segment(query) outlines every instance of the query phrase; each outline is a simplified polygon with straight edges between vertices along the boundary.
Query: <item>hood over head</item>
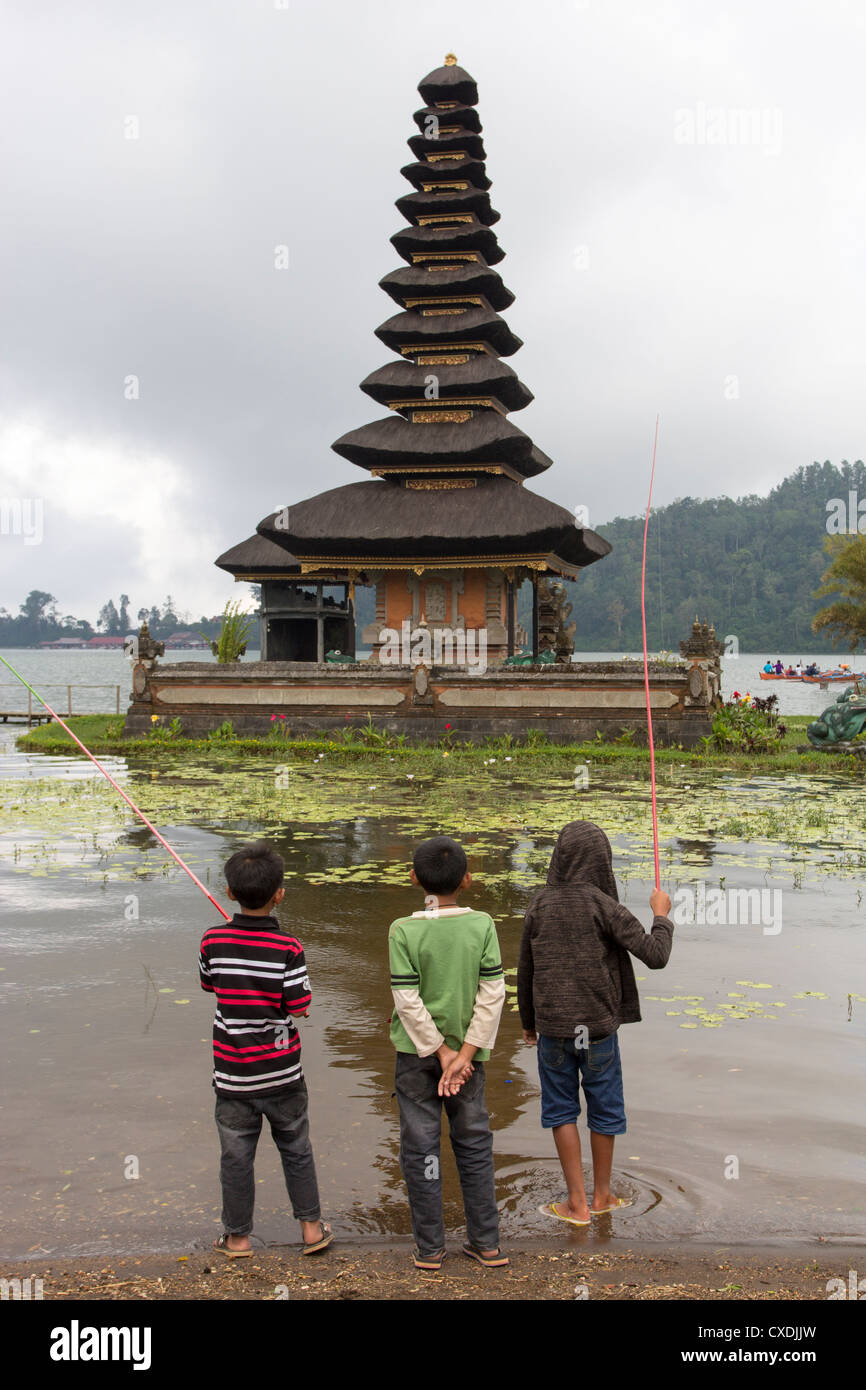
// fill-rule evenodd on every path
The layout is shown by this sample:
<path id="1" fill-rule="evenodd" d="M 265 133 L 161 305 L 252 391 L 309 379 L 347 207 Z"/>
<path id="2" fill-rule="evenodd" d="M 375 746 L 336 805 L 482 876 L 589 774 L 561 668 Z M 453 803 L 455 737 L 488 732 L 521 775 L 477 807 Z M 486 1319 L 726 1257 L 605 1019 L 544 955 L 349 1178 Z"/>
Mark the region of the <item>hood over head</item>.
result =
<path id="1" fill-rule="evenodd" d="M 600 827 L 589 821 L 574 821 L 565 826 L 560 833 L 553 851 L 547 874 L 547 885 L 554 888 L 582 884 L 592 885 L 617 902 L 618 896 L 612 864 L 612 853 L 609 839 Z"/>

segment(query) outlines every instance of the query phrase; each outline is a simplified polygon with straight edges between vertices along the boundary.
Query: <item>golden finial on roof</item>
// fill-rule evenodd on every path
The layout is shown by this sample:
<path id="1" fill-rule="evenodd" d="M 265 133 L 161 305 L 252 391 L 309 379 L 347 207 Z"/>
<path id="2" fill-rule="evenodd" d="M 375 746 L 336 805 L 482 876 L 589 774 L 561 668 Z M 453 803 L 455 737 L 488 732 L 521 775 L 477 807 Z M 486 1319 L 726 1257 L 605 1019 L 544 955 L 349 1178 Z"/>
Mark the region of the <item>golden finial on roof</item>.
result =
<path id="1" fill-rule="evenodd" d="M 457 57 L 453 53 L 449 53 L 445 55 L 445 65 L 451 66 L 457 64 Z"/>

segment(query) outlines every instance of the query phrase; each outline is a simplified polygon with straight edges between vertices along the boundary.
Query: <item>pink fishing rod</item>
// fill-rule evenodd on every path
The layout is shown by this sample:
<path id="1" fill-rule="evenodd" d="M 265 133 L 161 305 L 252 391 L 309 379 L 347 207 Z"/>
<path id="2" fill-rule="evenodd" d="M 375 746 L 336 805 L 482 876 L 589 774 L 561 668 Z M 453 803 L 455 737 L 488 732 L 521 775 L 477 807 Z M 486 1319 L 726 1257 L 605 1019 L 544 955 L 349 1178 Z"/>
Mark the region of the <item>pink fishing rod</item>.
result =
<path id="1" fill-rule="evenodd" d="M 108 781 L 195 884 L 219 912 L 226 921 L 231 921 L 231 916 L 216 900 L 189 867 L 169 844 L 140 809 L 65 722 L 11 664 L 0 653 L 0 660 L 32 694 L 73 740 Z"/>
<path id="2" fill-rule="evenodd" d="M 652 817 L 656 890 L 660 888 L 660 870 L 654 750 L 649 680 L 645 597 L 647 539 L 657 448 L 659 420 L 658 415 L 656 420 L 649 494 L 646 512 L 643 541 L 641 597 L 645 689 L 650 758 Z"/>

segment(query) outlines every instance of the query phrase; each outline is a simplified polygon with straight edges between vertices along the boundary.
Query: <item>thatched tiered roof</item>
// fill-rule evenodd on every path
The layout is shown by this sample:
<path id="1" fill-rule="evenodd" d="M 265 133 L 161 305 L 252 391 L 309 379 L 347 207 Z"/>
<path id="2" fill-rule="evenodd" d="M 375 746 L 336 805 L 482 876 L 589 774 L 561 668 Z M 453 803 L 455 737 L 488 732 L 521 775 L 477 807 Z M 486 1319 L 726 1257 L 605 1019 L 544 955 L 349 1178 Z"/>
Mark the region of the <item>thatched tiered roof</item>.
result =
<path id="1" fill-rule="evenodd" d="M 408 560 L 474 565 L 524 563 L 569 574 L 609 553 L 607 541 L 575 525 L 570 513 L 525 490 L 522 482 L 548 468 L 552 461 L 506 416 L 529 405 L 533 395 L 502 358 L 516 353 L 522 344 L 501 314 L 515 299 L 494 268 L 505 256 L 492 229 L 500 215 L 491 205 L 475 80 L 451 56 L 418 84 L 424 106 L 413 115 L 417 131 L 407 140 L 414 159 L 401 170 L 412 190 L 396 202 L 408 224 L 390 239 L 405 265 L 388 273 L 379 283 L 400 309 L 376 329 L 376 335 L 398 358 L 370 373 L 360 385 L 389 414 L 350 431 L 332 445 L 336 452 L 380 479 L 337 488 L 291 507 L 288 520 L 268 518 L 258 526 L 260 535 L 287 553 L 287 564 L 311 572 L 363 571 L 365 560 L 402 567 Z M 228 569 L 239 562 L 232 550 L 217 562 Z"/>

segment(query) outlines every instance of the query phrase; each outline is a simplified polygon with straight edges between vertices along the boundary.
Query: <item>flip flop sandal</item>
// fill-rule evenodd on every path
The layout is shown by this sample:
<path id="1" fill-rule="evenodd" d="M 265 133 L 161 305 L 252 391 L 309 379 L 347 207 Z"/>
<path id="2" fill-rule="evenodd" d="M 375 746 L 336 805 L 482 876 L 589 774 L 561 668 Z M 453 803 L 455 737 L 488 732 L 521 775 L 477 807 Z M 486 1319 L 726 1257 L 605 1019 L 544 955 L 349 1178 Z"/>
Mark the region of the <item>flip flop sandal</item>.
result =
<path id="1" fill-rule="evenodd" d="M 555 1203 L 548 1203 L 538 1207 L 539 1213 L 545 1216 L 551 1217 L 571 1225 L 578 1227 L 585 1227 L 591 1224 L 590 1220 L 581 1220 L 567 1216 L 557 1211 Z"/>
<path id="2" fill-rule="evenodd" d="M 413 1263 L 417 1269 L 432 1272 L 437 1272 L 441 1269 L 442 1263 L 446 1256 L 444 1249 L 439 1255 L 425 1257 L 420 1255 L 417 1247 L 413 1247 Z"/>
<path id="3" fill-rule="evenodd" d="M 502 1255 L 499 1246 L 493 1255 L 486 1255 L 479 1249 L 466 1241 L 461 1249 L 463 1253 L 485 1267 L 490 1268 L 508 1267 L 510 1263 L 509 1257 Z"/>
<path id="4" fill-rule="evenodd" d="M 318 1241 L 304 1244 L 301 1253 L 305 1256 L 311 1255 L 319 1252 L 327 1248 L 331 1243 L 333 1239 L 332 1229 L 328 1223 L 322 1220 L 321 1223 L 323 1233 L 322 1238 Z"/>
<path id="5" fill-rule="evenodd" d="M 254 1252 L 252 1248 L 248 1249 L 234 1250 L 227 1246 L 227 1234 L 223 1233 L 218 1240 L 213 1243 L 213 1249 L 230 1259 L 244 1258 L 252 1256 Z"/>
<path id="6" fill-rule="evenodd" d="M 615 1198 L 610 1205 L 602 1209 L 596 1210 L 592 1209 L 592 1215 L 596 1216 L 609 1213 L 620 1208 L 631 1206 L 633 1203 L 631 1199 L 621 1198 Z"/>

